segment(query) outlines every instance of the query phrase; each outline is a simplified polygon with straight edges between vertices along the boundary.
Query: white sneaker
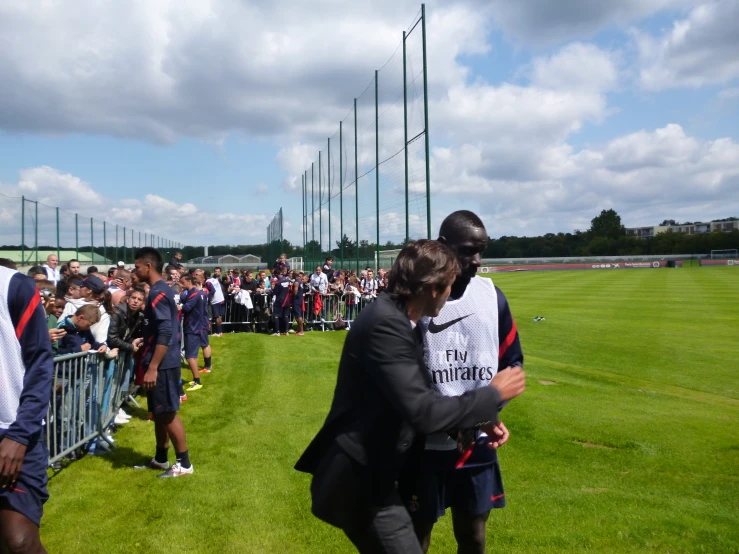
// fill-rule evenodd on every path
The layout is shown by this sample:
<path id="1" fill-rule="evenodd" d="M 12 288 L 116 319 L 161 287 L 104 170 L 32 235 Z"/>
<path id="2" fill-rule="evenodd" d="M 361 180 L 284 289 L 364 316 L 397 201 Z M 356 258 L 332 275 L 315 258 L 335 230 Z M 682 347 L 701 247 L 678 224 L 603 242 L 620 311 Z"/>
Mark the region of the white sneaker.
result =
<path id="1" fill-rule="evenodd" d="M 192 465 L 188 468 L 183 468 L 179 462 L 177 462 L 165 472 L 156 476 L 159 478 L 165 478 L 176 477 L 193 474 L 194 472 L 194 466 Z"/>
<path id="2" fill-rule="evenodd" d="M 120 408 L 117 415 L 122 418 L 124 418 L 130 420 L 132 416 L 128 414 L 121 408 Z"/>
<path id="3" fill-rule="evenodd" d="M 120 415 L 116 415 L 114 422 L 117 425 L 124 425 L 130 422 L 130 420 L 126 418 L 121 417 Z"/>

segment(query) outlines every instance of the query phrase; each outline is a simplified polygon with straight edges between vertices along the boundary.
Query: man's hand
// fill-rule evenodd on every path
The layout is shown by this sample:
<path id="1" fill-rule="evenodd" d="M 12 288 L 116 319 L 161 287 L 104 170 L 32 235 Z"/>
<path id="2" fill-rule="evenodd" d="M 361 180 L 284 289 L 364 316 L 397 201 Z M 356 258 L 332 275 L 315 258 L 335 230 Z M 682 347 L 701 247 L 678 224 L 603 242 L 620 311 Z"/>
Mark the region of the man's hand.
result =
<path id="1" fill-rule="evenodd" d="M 80 346 L 82 352 L 86 352 L 90 350 L 91 346 L 89 343 L 85 343 Z"/>
<path id="2" fill-rule="evenodd" d="M 148 392 L 154 389 L 156 385 L 158 372 L 158 367 L 150 365 L 144 376 L 143 388 Z"/>
<path id="3" fill-rule="evenodd" d="M 107 345 L 103 344 L 97 350 L 98 353 L 103 354 L 107 352 Z"/>
<path id="4" fill-rule="evenodd" d="M 503 422 L 498 422 L 497 424 L 483 427 L 479 429 L 487 434 L 489 439 L 488 446 L 491 449 L 496 449 L 502 446 L 508 441 L 510 434 Z"/>
<path id="5" fill-rule="evenodd" d="M 49 333 L 50 339 L 53 343 L 57 341 L 66 335 L 66 331 L 63 329 L 49 329 Z"/>
<path id="6" fill-rule="evenodd" d="M 134 340 L 132 344 L 134 349 L 134 353 L 138 352 L 138 351 L 141 347 L 143 343 L 143 338 L 138 338 Z"/>
<path id="7" fill-rule="evenodd" d="M 12 485 L 16 482 L 22 466 L 26 451 L 26 446 L 8 438 L 5 438 L 0 441 L 0 487 L 5 488 Z"/>
<path id="8" fill-rule="evenodd" d="M 108 353 L 108 358 L 112 359 L 113 358 L 117 357 L 119 350 L 118 348 L 113 348 L 115 349 L 111 349 Z"/>
<path id="9" fill-rule="evenodd" d="M 490 383 L 490 386 L 497 388 L 501 396 L 501 401 L 507 401 L 518 396 L 524 392 L 525 388 L 525 374 L 521 368 L 517 366 L 513 367 L 508 367 L 498 372 Z"/>
<path id="10" fill-rule="evenodd" d="M 120 289 L 122 289 L 124 288 L 124 284 L 123 280 L 119 279 L 116 278 L 111 281 L 110 285 L 116 287 Z"/>

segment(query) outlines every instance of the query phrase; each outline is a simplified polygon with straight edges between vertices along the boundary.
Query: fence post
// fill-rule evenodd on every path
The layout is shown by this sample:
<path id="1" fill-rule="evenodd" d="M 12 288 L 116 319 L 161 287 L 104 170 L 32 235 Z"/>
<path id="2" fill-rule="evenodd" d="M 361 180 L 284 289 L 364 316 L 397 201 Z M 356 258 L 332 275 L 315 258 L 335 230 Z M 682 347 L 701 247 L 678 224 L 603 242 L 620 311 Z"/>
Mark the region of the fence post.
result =
<path id="1" fill-rule="evenodd" d="M 115 257 L 119 259 L 123 259 L 122 258 L 118 258 L 118 253 L 119 255 L 118 248 L 118 225 L 116 225 L 115 228 Z M 114 260 L 113 260 L 114 262 L 116 261 Z"/>
<path id="2" fill-rule="evenodd" d="M 23 196 L 21 197 L 22 201 L 22 230 L 21 251 L 21 266 L 23 266 L 25 262 L 25 197 Z"/>
<path id="3" fill-rule="evenodd" d="M 56 211 L 56 228 L 57 250 L 57 254 L 58 262 L 60 259 L 60 235 L 59 214 L 59 209 L 57 206 Z"/>
<path id="4" fill-rule="evenodd" d="M 424 133 L 425 137 L 426 189 L 427 211 L 427 238 L 431 240 L 431 212 L 430 189 L 430 152 L 429 143 L 428 120 L 428 85 L 427 66 L 426 43 L 426 27 L 425 4 L 422 4 L 422 38 L 423 60 L 424 107 Z"/>
<path id="5" fill-rule="evenodd" d="M 39 262 L 38 257 L 38 246 L 39 248 L 38 241 L 38 201 L 35 201 L 35 262 L 37 266 Z"/>
<path id="6" fill-rule="evenodd" d="M 319 258 L 322 258 L 322 252 L 323 254 L 322 245 L 322 178 L 321 163 L 322 165 L 321 151 L 319 151 L 319 165 L 318 169 L 319 191 Z"/>
<path id="7" fill-rule="evenodd" d="M 75 254 L 76 259 L 79 259 L 79 242 L 78 221 L 78 215 L 79 214 L 75 213 L 75 238 L 76 244 L 75 248 L 76 256 Z"/>
<path id="8" fill-rule="evenodd" d="M 408 152 L 407 148 L 408 144 L 408 126 L 407 103 L 407 85 L 406 66 L 407 62 L 406 49 L 406 31 L 403 31 L 403 87 L 404 109 L 404 150 L 405 188 L 405 239 L 404 244 L 409 243 L 409 179 Z"/>
<path id="9" fill-rule="evenodd" d="M 311 201 L 312 211 L 311 216 L 312 226 L 312 257 L 315 261 L 315 218 L 314 193 L 314 164 L 312 161 L 311 166 Z"/>
<path id="10" fill-rule="evenodd" d="M 378 97 L 379 91 L 378 79 L 379 75 L 379 71 L 375 70 L 375 122 L 376 138 L 375 142 L 376 158 L 376 247 L 377 263 L 378 267 L 374 267 L 376 272 L 379 268 L 380 236 L 379 213 L 379 101 Z"/>
<path id="11" fill-rule="evenodd" d="M 330 142 L 330 138 L 328 138 L 327 170 L 328 210 L 328 244 L 327 255 L 330 256 L 332 248 L 331 243 L 331 161 Z"/>
<path id="12" fill-rule="evenodd" d="M 344 267 L 344 263 L 343 220 L 343 183 L 344 179 L 343 168 L 343 121 L 340 121 L 340 128 L 339 132 L 340 136 L 339 152 L 340 164 L 340 172 L 339 176 L 340 186 L 340 252 L 341 262 L 340 267 Z"/>
<path id="13" fill-rule="evenodd" d="M 93 266 L 95 262 L 94 257 L 94 235 L 93 222 L 93 218 L 90 218 L 91 239 L 91 259 Z"/>
<path id="14" fill-rule="evenodd" d="M 356 242 L 355 246 L 356 268 L 357 272 L 359 272 L 359 217 L 358 202 L 359 198 L 358 193 L 358 150 L 357 115 L 357 100 L 355 97 L 354 102 L 354 129 L 355 177 L 355 219 Z"/>
<path id="15" fill-rule="evenodd" d="M 103 248 L 104 254 L 103 252 L 104 263 L 107 263 L 107 240 L 106 227 L 106 223 L 107 222 L 103 221 L 103 237 L 104 243 Z"/>
<path id="16" fill-rule="evenodd" d="M 123 230 L 123 245 L 122 260 L 125 265 L 126 261 L 126 228 L 124 225 Z"/>

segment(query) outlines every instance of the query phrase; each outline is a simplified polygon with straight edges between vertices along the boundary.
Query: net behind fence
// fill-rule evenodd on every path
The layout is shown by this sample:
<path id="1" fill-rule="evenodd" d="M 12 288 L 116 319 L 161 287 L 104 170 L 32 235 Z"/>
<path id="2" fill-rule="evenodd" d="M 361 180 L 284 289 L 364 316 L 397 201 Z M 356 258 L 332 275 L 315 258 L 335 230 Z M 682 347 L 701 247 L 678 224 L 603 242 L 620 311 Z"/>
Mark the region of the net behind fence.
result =
<path id="1" fill-rule="evenodd" d="M 303 240 L 308 268 L 321 263 L 325 257 L 332 256 L 340 262 L 333 267 L 357 268 L 376 265 L 382 250 L 396 250 L 410 240 L 430 237 L 430 182 L 428 167 L 427 97 L 425 51 L 425 11 L 422 7 L 388 61 L 379 69 L 364 90 L 354 101 L 352 108 L 320 150 L 316 159 L 303 174 Z"/>
<path id="2" fill-rule="evenodd" d="M 103 272 L 106 265 L 115 265 L 118 260 L 130 265 L 134 262 L 134 250 L 142 246 L 151 246 L 158 249 L 166 261 L 180 248 L 181 244 L 154 234 L 135 230 L 100 219 L 87 217 L 23 197 L 16 197 L 0 194 L 0 257 L 10 259 L 20 267 L 44 264 L 50 254 L 58 255 L 60 264 L 76 258 L 84 265 L 97 265 Z"/>
<path id="3" fill-rule="evenodd" d="M 267 228 L 267 257 L 265 261 L 270 268 L 284 251 L 283 234 L 283 220 L 282 207 L 273 218 Z"/>

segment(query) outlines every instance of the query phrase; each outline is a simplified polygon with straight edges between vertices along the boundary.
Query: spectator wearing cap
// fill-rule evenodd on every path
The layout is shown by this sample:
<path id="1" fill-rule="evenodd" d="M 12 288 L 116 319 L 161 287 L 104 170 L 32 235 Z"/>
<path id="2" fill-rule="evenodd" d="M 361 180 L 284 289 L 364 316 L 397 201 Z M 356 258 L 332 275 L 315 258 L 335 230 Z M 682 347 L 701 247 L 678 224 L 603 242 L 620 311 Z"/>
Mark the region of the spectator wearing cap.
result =
<path id="1" fill-rule="evenodd" d="M 57 284 L 61 278 L 60 271 L 58 267 L 59 262 L 57 254 L 50 254 L 47 258 L 47 263 L 43 267 L 47 275 L 47 279 L 57 285 Z"/>
<path id="2" fill-rule="evenodd" d="M 113 308 L 111 295 L 100 278 L 94 275 L 88 275 L 82 282 L 80 288 L 80 297 L 77 299 L 68 299 L 67 303 L 60 319 L 70 316 L 75 314 L 77 309 L 84 305 L 91 304 L 97 306 L 101 314 L 100 320 L 93 325 L 90 330 L 98 343 L 106 343 L 110 321 L 110 317 L 113 312 Z"/>

